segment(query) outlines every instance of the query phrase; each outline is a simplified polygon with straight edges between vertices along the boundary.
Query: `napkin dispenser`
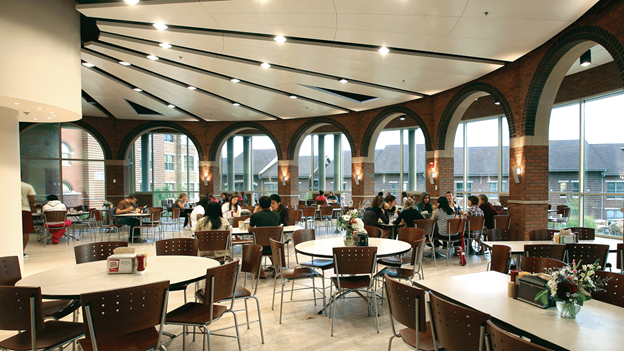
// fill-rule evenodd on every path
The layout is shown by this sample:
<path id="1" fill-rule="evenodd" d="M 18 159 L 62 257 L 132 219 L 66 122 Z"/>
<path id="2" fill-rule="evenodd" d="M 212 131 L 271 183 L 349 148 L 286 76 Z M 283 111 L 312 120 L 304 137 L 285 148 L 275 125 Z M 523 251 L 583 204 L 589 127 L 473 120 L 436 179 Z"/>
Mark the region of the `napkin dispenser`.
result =
<path id="1" fill-rule="evenodd" d="M 358 233 L 356 236 L 356 240 L 357 246 L 368 246 L 368 234 L 366 233 Z"/>
<path id="2" fill-rule="evenodd" d="M 136 254 L 132 253 L 124 253 L 122 254 L 113 254 L 107 258 L 107 272 L 110 274 L 131 274 L 136 273 L 137 269 L 136 262 Z"/>
<path id="3" fill-rule="evenodd" d="M 547 305 L 543 305 L 540 299 L 535 300 L 536 295 L 543 291 L 547 286 L 548 281 L 533 275 L 528 275 L 523 277 L 519 278 L 519 282 L 517 299 L 535 306 L 542 308 L 546 308 L 550 307 L 555 306 L 554 301 L 549 296 L 549 301 Z"/>

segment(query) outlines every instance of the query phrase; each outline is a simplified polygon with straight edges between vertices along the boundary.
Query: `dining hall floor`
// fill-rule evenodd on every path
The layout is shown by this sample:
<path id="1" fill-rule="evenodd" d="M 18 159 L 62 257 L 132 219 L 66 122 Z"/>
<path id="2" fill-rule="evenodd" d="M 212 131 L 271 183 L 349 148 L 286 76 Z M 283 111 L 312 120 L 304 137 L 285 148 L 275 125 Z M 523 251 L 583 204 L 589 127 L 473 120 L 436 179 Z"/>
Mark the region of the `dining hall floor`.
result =
<path id="1" fill-rule="evenodd" d="M 264 331 L 265 344 L 261 344 L 259 326 L 253 322 L 248 330 L 245 325 L 240 327 L 242 350 L 339 350 L 343 351 L 358 350 L 386 350 L 392 333 L 387 304 L 383 304 L 383 312 L 379 319 L 380 333 L 376 333 L 374 316 L 368 317 L 366 303 L 361 299 L 339 300 L 337 304 L 334 337 L 330 337 L 331 319 L 316 313 L 321 309 L 322 299 L 316 307 L 312 301 L 285 303 L 283 314 L 283 324 L 279 324 L 279 294 L 276 295 L 276 309 L 271 311 L 273 280 L 270 275 L 266 280 L 260 280 L 257 296 L 260 302 Z M 70 241 L 69 247 L 64 238 L 59 245 L 49 245 L 45 247 L 32 236 L 26 251 L 30 257 L 24 260 L 23 277 L 51 269 L 59 269 L 63 266 L 75 264 L 74 255 L 74 246 L 93 242 L 89 234 L 84 234 L 79 241 Z M 430 258 L 423 258 L 425 279 L 436 277 L 445 277 L 486 271 L 489 255 L 483 256 L 467 255 L 467 266 L 460 266 L 456 256 L 452 257 L 447 267 L 445 259 L 440 259 L 436 268 Z M 211 336 L 212 349 L 221 351 L 238 350 L 235 339 Z M 155 246 L 150 243 L 134 244 L 138 252 L 148 253 L 147 275 L 149 273 L 149 256 L 155 255 Z M 183 304 L 183 292 L 177 291 L 170 293 L 168 311 Z M 214 323 L 211 330 L 232 326 L 234 321 L 229 313 L 224 318 Z M 191 343 L 187 336 L 187 350 L 202 350 L 201 334 L 195 341 Z M 167 346 L 167 350 L 182 350 L 182 339 L 180 336 Z M 312 297 L 312 290 L 296 291 L 294 299 L 308 299 Z M 410 350 L 403 343 L 395 338 L 392 350 Z M 257 315 L 255 303 L 249 301 L 250 318 L 255 319 Z M 182 327 L 166 326 L 164 330 L 173 333 L 179 333 Z M 290 268 L 296 266 L 291 242 L 290 247 Z M 188 301 L 193 301 L 194 285 L 190 285 L 187 294 Z M 245 315 L 243 310 L 236 315 L 240 324 L 245 321 Z M 0 338 L 4 339 L 14 333 L 1 330 Z M 336 234 L 321 234 L 317 233 L 317 238 L 332 237 Z M 182 237 L 190 237 L 190 231 L 181 231 Z M 244 302 L 236 302 L 235 309 L 244 307 Z M 234 329 L 228 329 L 225 333 L 234 335 Z M 615 261 L 615 255 L 611 254 L 608 261 Z M 166 238 L 172 238 L 172 233 L 167 231 Z M 299 259 L 308 260 L 305 256 L 299 255 Z M 284 301 L 288 301 L 289 294 L 285 294 Z M 240 258 L 240 252 L 236 251 L 235 256 Z M 330 276 L 332 272 L 328 270 L 325 275 Z M 329 287 L 329 279 L 324 283 Z M 116 240 L 115 233 L 111 240 Z"/>

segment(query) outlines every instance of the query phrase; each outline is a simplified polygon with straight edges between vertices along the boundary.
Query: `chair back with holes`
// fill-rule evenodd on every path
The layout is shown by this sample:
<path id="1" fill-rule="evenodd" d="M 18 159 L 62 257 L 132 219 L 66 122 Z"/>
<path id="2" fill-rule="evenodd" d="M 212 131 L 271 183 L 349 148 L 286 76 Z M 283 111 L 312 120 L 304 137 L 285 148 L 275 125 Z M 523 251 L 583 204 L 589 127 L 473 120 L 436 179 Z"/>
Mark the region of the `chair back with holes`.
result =
<path id="1" fill-rule="evenodd" d="M 464 219 L 460 218 L 454 218 L 452 219 L 448 219 L 447 222 L 447 235 L 450 236 L 458 235 L 463 232 L 464 226 L 463 227 Z"/>
<path id="2" fill-rule="evenodd" d="M 434 226 L 436 221 L 432 219 L 422 219 L 420 220 L 416 220 L 415 219 L 414 224 L 416 228 L 420 228 L 424 230 L 426 236 L 430 236 L 433 234 Z"/>
<path id="3" fill-rule="evenodd" d="M 288 225 L 292 226 L 301 221 L 303 216 L 303 211 L 301 210 L 290 210 L 289 222 Z"/>
<path id="4" fill-rule="evenodd" d="M 322 217 L 328 216 L 331 217 L 333 212 L 333 207 L 328 205 L 325 205 L 320 207 L 320 212 Z"/>
<path id="5" fill-rule="evenodd" d="M 114 249 L 120 247 L 128 247 L 128 242 L 123 242 L 120 241 L 116 242 L 103 242 L 87 244 L 74 247 L 75 257 L 76 264 L 80 264 L 90 262 L 107 260 L 108 257 L 113 254 Z"/>
<path id="6" fill-rule="evenodd" d="M 573 233 L 577 233 L 578 235 L 578 240 L 594 240 L 595 238 L 595 229 L 593 228 L 581 227 L 571 227 L 565 229 L 570 229 Z"/>
<path id="7" fill-rule="evenodd" d="M 564 244 L 526 244 L 524 246 L 525 256 L 530 257 L 541 257 L 554 259 L 562 261 L 564 259 L 564 255 L 566 247 Z"/>
<path id="8" fill-rule="evenodd" d="M 604 287 L 605 291 L 596 291 L 592 293 L 592 297 L 597 300 L 614 305 L 621 307 L 624 307 L 624 274 L 612 272 L 604 271 L 596 271 L 595 273 L 597 277 L 604 278 L 609 278 L 609 279 Z"/>
<path id="9" fill-rule="evenodd" d="M 509 274 L 509 266 L 511 254 L 511 247 L 504 245 L 493 245 L 492 249 L 491 258 L 491 263 L 490 270 L 499 272 L 505 274 Z"/>
<path id="10" fill-rule="evenodd" d="M 302 207 L 301 209 L 305 218 L 314 218 L 316 209 L 316 207 L 312 207 L 306 206 L 307 207 Z"/>
<path id="11" fill-rule="evenodd" d="M 298 245 L 300 243 L 315 240 L 315 230 L 313 229 L 299 229 L 301 230 L 296 230 L 293 234 L 293 242 L 294 246 Z"/>
<path id="12" fill-rule="evenodd" d="M 485 218 L 484 216 L 473 216 L 469 217 L 466 217 L 466 232 L 471 234 L 474 232 L 481 232 L 484 226 L 484 222 Z"/>
<path id="13" fill-rule="evenodd" d="M 277 272 L 275 273 L 281 273 L 286 264 L 284 250 L 285 244 L 271 238 L 270 239 L 270 245 L 272 254 L 271 255 L 272 260 Z"/>
<path id="14" fill-rule="evenodd" d="M 279 226 L 280 227 L 261 227 L 249 228 L 249 233 L 253 233 L 254 239 L 254 244 L 264 246 L 270 246 L 270 238 L 277 241 L 282 242 L 283 227 Z"/>
<path id="15" fill-rule="evenodd" d="M 240 260 L 236 260 L 207 270 L 205 286 L 206 297 L 203 304 L 210 306 L 210 323 L 213 318 L 212 314 L 214 310 L 213 305 L 218 302 L 229 298 L 235 295 L 235 293 L 239 272 Z M 233 305 L 234 299 L 233 298 L 232 303 Z"/>
<path id="16" fill-rule="evenodd" d="M 198 243 L 198 250 L 203 252 L 204 251 L 216 251 L 229 250 L 231 234 L 229 230 L 211 230 L 209 231 L 196 231 L 195 233 Z"/>
<path id="17" fill-rule="evenodd" d="M 585 264 L 592 264 L 599 260 L 599 265 L 604 268 L 607 261 L 607 256 L 609 252 L 609 245 L 601 244 L 577 243 L 570 243 L 566 244 L 567 258 L 567 262 L 571 263 L 574 259 L 577 263 L 581 261 Z"/>
<path id="18" fill-rule="evenodd" d="M 494 228 L 497 229 L 507 229 L 510 227 L 510 223 L 511 219 L 510 215 L 496 215 L 492 218 L 494 218 Z"/>
<path id="19" fill-rule="evenodd" d="M 374 238 L 379 238 L 381 235 L 381 229 L 375 226 L 364 226 L 365 231 L 367 232 L 368 236 Z"/>
<path id="20" fill-rule="evenodd" d="M 377 249 L 377 247 L 333 247 L 334 265 L 334 273 L 342 275 L 353 274 L 353 275 L 364 274 L 372 274 L 375 268 Z"/>
<path id="21" fill-rule="evenodd" d="M 155 212 L 161 212 L 163 211 L 162 207 L 148 207 L 148 209 L 150 213 Z"/>
<path id="22" fill-rule="evenodd" d="M 624 243 L 619 243 L 621 244 L 617 244 L 617 260 L 616 267 L 621 270 L 624 269 L 623 266 L 624 268 Z"/>
<path id="23" fill-rule="evenodd" d="M 94 217 L 96 221 L 100 222 L 104 220 L 103 212 L 100 210 L 95 210 L 95 214 Z"/>
<path id="24" fill-rule="evenodd" d="M 488 320 L 486 327 L 486 342 L 488 345 L 487 350 L 494 351 L 503 351 L 507 350 L 524 351 L 547 351 L 551 350 L 525 340 L 500 328 Z"/>
<path id="25" fill-rule="evenodd" d="M 256 276 L 260 273 L 261 262 L 262 258 L 262 246 L 258 245 L 244 245 L 243 248 L 241 268 L 241 272 L 250 273 Z"/>
<path id="26" fill-rule="evenodd" d="M 109 340 L 140 331 L 147 330 L 163 323 L 167 305 L 169 286 L 169 280 L 160 282 L 121 289 L 81 294 L 80 298 L 85 326 L 85 336 L 86 340 L 92 340 L 90 328 L 94 331 L 96 340 Z"/>
<path id="27" fill-rule="evenodd" d="M 169 212 L 171 212 L 171 216 L 172 220 L 175 220 L 180 218 L 180 208 L 174 208 Z"/>
<path id="28" fill-rule="evenodd" d="M 559 232 L 559 230 L 547 229 L 535 229 L 537 230 L 533 230 L 528 233 L 529 239 L 529 240 L 534 241 L 541 241 L 552 240 L 554 235 L 554 234 Z"/>
<path id="29" fill-rule="evenodd" d="M 486 233 L 488 241 L 524 241 L 525 239 L 524 235 L 520 231 L 516 229 L 487 229 Z"/>
<path id="30" fill-rule="evenodd" d="M 490 319 L 490 315 L 482 312 L 463 307 L 445 300 L 430 292 L 430 311 L 432 326 L 435 332 L 435 336 L 438 342 L 448 351 L 476 351 L 485 349 L 480 347 L 483 343 L 485 324 L 488 319 Z"/>
<path id="31" fill-rule="evenodd" d="M 564 207 L 561 211 L 557 211 L 562 215 L 562 218 L 566 219 L 570 217 L 570 214 L 571 208 L 567 207 L 565 209 Z"/>
<path id="32" fill-rule="evenodd" d="M 558 268 L 562 268 L 568 266 L 565 262 L 555 259 L 543 257 L 523 257 L 522 260 L 521 267 L 522 271 L 533 273 L 546 273 L 549 268 L 555 269 Z"/>
<path id="33" fill-rule="evenodd" d="M 237 217 L 232 217 L 227 220 L 229 220 L 232 227 L 234 228 L 238 228 L 239 226 L 239 222 L 241 221 L 245 222 L 244 221 L 250 218 L 250 216 L 241 216 Z"/>
<path id="34" fill-rule="evenodd" d="M 402 228 L 398 228 L 398 240 L 401 240 L 410 243 L 412 243 L 422 238 L 424 238 L 425 232 L 423 229 L 414 227 L 406 227 Z"/>
<path id="35" fill-rule="evenodd" d="M 418 269 L 423 259 L 426 240 L 427 239 L 423 237 L 419 239 L 412 243 L 412 254 L 410 264 Z"/>
<path id="36" fill-rule="evenodd" d="M 404 284 L 385 275 L 385 285 L 391 318 L 393 318 L 401 324 L 413 330 L 416 330 L 416 321 L 418 318 L 418 328 L 417 332 L 425 333 L 427 331 L 426 316 L 426 303 L 425 298 L 426 292 L 419 288 Z M 418 317 L 416 314 L 416 304 L 418 304 Z"/>
<path id="37" fill-rule="evenodd" d="M 198 239 L 190 238 L 180 238 L 176 239 L 172 239 L 160 240 L 156 242 L 156 255 L 159 256 L 167 255 L 190 256 L 198 256 Z"/>
<path id="38" fill-rule="evenodd" d="M 18 330 L 31 331 L 31 301 L 34 300 L 34 308 L 35 324 L 36 330 L 44 329 L 44 319 L 42 307 L 42 299 L 40 287 L 26 287 L 0 286 L 0 309 L 3 313 L 0 313 L 0 330 Z"/>
<path id="39" fill-rule="evenodd" d="M 18 281 L 22 279 L 20 267 L 19 262 L 19 258 L 16 256 L 8 256 L 4 257 L 0 257 L 0 286 L 14 286 Z"/>
<path id="40" fill-rule="evenodd" d="M 42 213 L 44 213 L 44 216 L 45 222 L 48 226 L 53 225 L 64 225 L 66 220 L 67 211 L 47 211 Z"/>

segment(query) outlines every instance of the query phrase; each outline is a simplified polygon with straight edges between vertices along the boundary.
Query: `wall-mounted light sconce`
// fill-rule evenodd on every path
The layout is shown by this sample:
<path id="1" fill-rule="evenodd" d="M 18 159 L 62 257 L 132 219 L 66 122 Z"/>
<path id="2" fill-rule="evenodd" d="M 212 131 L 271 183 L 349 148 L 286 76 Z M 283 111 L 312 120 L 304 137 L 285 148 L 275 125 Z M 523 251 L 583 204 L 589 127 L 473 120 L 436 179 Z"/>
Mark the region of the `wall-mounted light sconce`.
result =
<path id="1" fill-rule="evenodd" d="M 208 186 L 209 184 L 210 179 L 207 173 L 204 173 L 204 186 Z"/>
<path id="2" fill-rule="evenodd" d="M 517 184 L 521 183 L 521 168 L 516 166 L 514 166 L 513 169 L 513 175 L 515 183 Z"/>
<path id="3" fill-rule="evenodd" d="M 435 164 L 434 162 L 430 162 L 429 165 L 430 169 L 429 176 L 430 184 L 435 184 L 436 173 L 435 170 Z"/>
<path id="4" fill-rule="evenodd" d="M 358 185 L 360 185 L 361 176 L 359 173 L 356 177 L 356 185 L 360 186 Z"/>
<path id="5" fill-rule="evenodd" d="M 591 50 L 589 50 L 580 56 L 580 65 L 584 67 L 588 66 L 592 64 Z"/>
<path id="6" fill-rule="evenodd" d="M 284 186 L 288 185 L 287 184 L 288 177 L 287 176 L 283 176 L 282 179 L 282 185 Z"/>

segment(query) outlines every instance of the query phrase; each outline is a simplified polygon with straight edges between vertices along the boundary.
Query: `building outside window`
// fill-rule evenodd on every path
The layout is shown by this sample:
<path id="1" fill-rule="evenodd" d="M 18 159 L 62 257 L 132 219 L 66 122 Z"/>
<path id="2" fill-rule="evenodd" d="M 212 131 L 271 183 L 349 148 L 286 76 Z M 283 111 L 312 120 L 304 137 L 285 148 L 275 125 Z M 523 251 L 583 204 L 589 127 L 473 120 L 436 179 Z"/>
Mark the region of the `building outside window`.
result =
<path id="1" fill-rule="evenodd" d="M 172 171 L 175 169 L 174 161 L 175 157 L 174 155 L 165 155 L 165 170 Z"/>
<path id="2" fill-rule="evenodd" d="M 412 128 L 408 129 L 390 129 L 384 130 L 380 133 L 375 145 L 375 192 L 391 192 L 396 195 L 397 192 L 406 191 L 416 191 L 421 192 L 426 189 L 425 174 L 425 166 L 426 161 L 424 136 L 420 128 Z M 410 136 L 413 135 L 413 150 L 414 154 L 410 160 Z M 413 165 L 414 169 L 410 171 L 410 165 Z M 398 184 L 403 184 L 402 189 Z"/>
<path id="3" fill-rule="evenodd" d="M 165 134 L 164 136 L 164 140 L 165 142 L 169 142 L 173 143 L 174 142 L 174 138 L 172 134 Z"/>

